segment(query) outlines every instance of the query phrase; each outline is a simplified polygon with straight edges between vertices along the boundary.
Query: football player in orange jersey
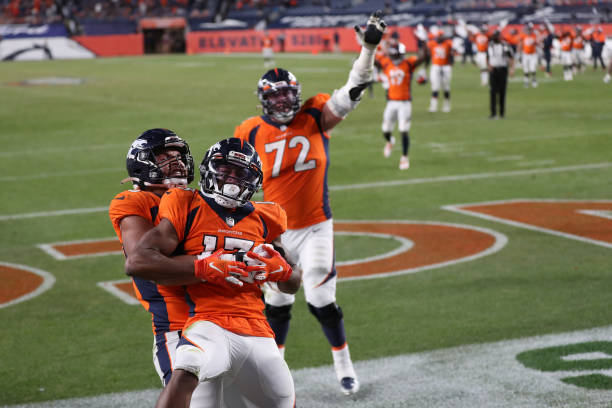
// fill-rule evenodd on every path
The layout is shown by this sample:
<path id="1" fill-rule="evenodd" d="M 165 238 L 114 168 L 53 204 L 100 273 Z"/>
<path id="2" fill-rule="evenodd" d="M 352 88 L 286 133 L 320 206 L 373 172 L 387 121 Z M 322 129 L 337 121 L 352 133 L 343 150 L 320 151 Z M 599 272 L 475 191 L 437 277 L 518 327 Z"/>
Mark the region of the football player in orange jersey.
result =
<path id="1" fill-rule="evenodd" d="M 295 407 L 295 394 L 291 374 L 274 341 L 274 334 L 263 313 L 261 283 L 268 282 L 276 290 L 294 293 L 300 288 L 301 273 L 290 266 L 278 252 L 263 245 L 274 242 L 286 229 L 286 213 L 278 204 L 249 201 L 262 183 L 261 161 L 251 145 L 235 138 L 219 141 L 207 151 L 200 166 L 200 191 L 187 188 L 174 188 L 165 193 L 159 204 L 159 224 L 145 234 L 126 263 L 126 272 L 134 274 L 167 274 L 171 271 L 179 276 L 193 275 L 204 281 L 187 285 L 186 290 L 190 303 L 189 315 L 177 349 L 173 376 L 158 398 L 157 407 L 188 407 L 193 390 L 199 385 L 207 390 L 206 408 L 234 407 L 285 408 Z M 190 255 L 213 252 L 210 256 L 201 255 L 194 261 L 169 256 L 179 249 Z M 226 385 L 232 386 L 233 393 L 223 392 Z"/>
<path id="2" fill-rule="evenodd" d="M 536 34 L 534 32 L 533 23 L 528 23 L 525 27 L 525 31 L 521 37 L 521 42 L 519 47 L 520 59 L 521 59 L 524 77 L 524 86 L 529 87 L 531 77 L 531 86 L 535 88 L 538 86 L 536 76 L 538 60 L 537 49 L 538 43 Z"/>
<path id="3" fill-rule="evenodd" d="M 399 43 L 390 45 L 387 51 L 388 55 L 376 59 L 375 63 L 388 79 L 387 102 L 383 115 L 382 130 L 386 141 L 383 153 L 384 157 L 390 157 L 394 142 L 392 132 L 397 122 L 402 138 L 402 154 L 399 165 L 400 170 L 409 169 L 409 159 L 408 155 L 410 143 L 409 134 L 411 122 L 411 89 L 412 77 L 415 70 L 426 58 L 426 48 L 419 49 L 419 56 L 412 56 L 405 59 L 406 49 L 404 43 Z"/>
<path id="4" fill-rule="evenodd" d="M 586 61 L 585 60 L 585 40 L 583 32 L 581 26 L 576 26 L 572 44 L 573 68 L 573 73 L 583 72 L 585 68 Z"/>
<path id="5" fill-rule="evenodd" d="M 372 78 L 374 56 L 386 26 L 381 17 L 382 12 L 378 11 L 369 17 L 365 31 L 355 26 L 362 45 L 360 54 L 353 64 L 347 83 L 331 95 L 320 93 L 301 104 L 301 87 L 296 77 L 290 72 L 281 68 L 272 69 L 265 73 L 258 82 L 258 97 L 263 107 L 263 115 L 249 118 L 236 127 L 234 135 L 252 144 L 262 158 L 264 178 L 263 185 L 264 200 L 277 202 L 287 211 L 288 229 L 280 240 L 303 271 L 303 288 L 310 312 L 316 317 L 331 347 L 335 370 L 343 393 L 350 394 L 357 392 L 359 385 L 347 345 L 342 311 L 336 303 L 336 271 L 334 262 L 332 213 L 329 205 L 327 181 L 329 162 L 329 131 L 344 119 L 358 104 L 365 88 Z M 290 310 L 295 300 L 295 296 L 266 290 L 266 315 L 274 331 L 279 349 L 283 352 L 291 318 Z"/>
<path id="6" fill-rule="evenodd" d="M 274 54 L 273 45 L 274 41 L 272 37 L 266 29 L 262 41 L 262 55 L 264 62 L 264 67 L 269 67 L 274 66 Z"/>
<path id="7" fill-rule="evenodd" d="M 161 195 L 170 187 L 178 185 L 186 185 L 193 180 L 194 167 L 188 144 L 171 130 L 157 128 L 144 131 L 130 146 L 127 157 L 127 169 L 129 177 L 122 182 L 131 181 L 134 189 L 121 192 L 114 197 L 109 206 L 109 216 L 116 233 L 122 245 L 126 258 L 132 255 L 141 236 L 158 223 L 157 213 Z M 188 306 L 184 298 L 185 292 L 182 286 L 158 285 L 150 281 L 155 277 L 147 274 L 132 275 L 134 291 L 141 304 L 151 314 L 155 341 L 153 356 L 154 365 L 164 385 L 168 382 L 171 376 L 175 350 L 188 314 Z M 192 275 L 187 277 L 183 283 L 195 280 Z"/>
<path id="8" fill-rule="evenodd" d="M 567 29 L 563 31 L 563 32 L 560 38 L 559 38 L 561 50 L 561 63 L 563 67 L 563 75 L 565 81 L 569 81 L 573 80 L 573 59 L 572 50 L 573 40 L 572 33 Z"/>
<path id="9" fill-rule="evenodd" d="M 487 63 L 487 53 L 489 41 L 488 31 L 488 27 L 485 23 L 481 26 L 481 30 L 473 35 L 473 41 L 476 46 L 477 50 L 476 59 L 476 63 L 480 71 L 481 86 L 487 86 L 489 79 L 489 73 Z"/>
<path id="10" fill-rule="evenodd" d="M 441 88 L 444 94 L 443 112 L 450 112 L 451 108 L 450 99 L 450 89 L 452 73 L 452 65 L 455 52 L 452 47 L 452 40 L 445 37 L 444 32 L 439 29 L 434 39 L 429 41 L 428 46 L 431 57 L 430 77 L 432 96 L 430 101 L 429 112 L 437 112 L 438 108 L 438 95 Z"/>

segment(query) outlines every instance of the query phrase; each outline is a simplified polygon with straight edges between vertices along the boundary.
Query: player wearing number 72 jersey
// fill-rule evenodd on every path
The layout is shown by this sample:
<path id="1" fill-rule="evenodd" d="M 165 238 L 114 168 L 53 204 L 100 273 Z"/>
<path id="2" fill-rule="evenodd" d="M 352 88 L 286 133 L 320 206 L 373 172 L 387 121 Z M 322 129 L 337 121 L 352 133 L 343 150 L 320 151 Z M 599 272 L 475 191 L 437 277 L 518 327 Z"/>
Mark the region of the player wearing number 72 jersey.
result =
<path id="1" fill-rule="evenodd" d="M 319 322 L 331 346 L 336 372 L 343 393 L 350 394 L 356 392 L 359 386 L 346 342 L 342 312 L 336 303 L 336 271 L 334 265 L 332 216 L 328 199 L 327 173 L 329 165 L 329 131 L 357 106 L 364 90 L 371 81 L 375 54 L 385 28 L 379 11 L 369 18 L 365 32 L 357 25 L 356 32 L 363 40 L 361 53 L 354 63 L 347 83 L 331 95 L 319 93 L 301 105 L 301 87 L 296 77 L 289 71 L 279 68 L 269 70 L 259 80 L 257 93 L 263 108 L 264 115 L 247 119 L 235 129 L 234 136 L 249 142 L 254 146 L 262 161 L 264 200 L 278 202 L 288 213 L 288 230 L 281 237 L 282 244 L 301 268 L 303 285 L 309 309 Z M 275 333 L 277 345 L 282 352 L 289 328 L 291 306 L 295 300 L 294 295 L 268 290 L 265 294 L 267 318 Z"/>

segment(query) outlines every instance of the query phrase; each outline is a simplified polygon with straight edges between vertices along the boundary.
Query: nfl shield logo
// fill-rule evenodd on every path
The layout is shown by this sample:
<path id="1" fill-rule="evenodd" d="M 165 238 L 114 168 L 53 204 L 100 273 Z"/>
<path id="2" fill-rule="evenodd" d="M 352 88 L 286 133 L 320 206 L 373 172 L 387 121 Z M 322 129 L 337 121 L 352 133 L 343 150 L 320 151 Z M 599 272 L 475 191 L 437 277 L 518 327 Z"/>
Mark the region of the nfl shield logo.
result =
<path id="1" fill-rule="evenodd" d="M 225 218 L 226 223 L 229 227 L 233 227 L 235 223 L 234 219 L 231 217 L 226 217 L 226 220 Z"/>

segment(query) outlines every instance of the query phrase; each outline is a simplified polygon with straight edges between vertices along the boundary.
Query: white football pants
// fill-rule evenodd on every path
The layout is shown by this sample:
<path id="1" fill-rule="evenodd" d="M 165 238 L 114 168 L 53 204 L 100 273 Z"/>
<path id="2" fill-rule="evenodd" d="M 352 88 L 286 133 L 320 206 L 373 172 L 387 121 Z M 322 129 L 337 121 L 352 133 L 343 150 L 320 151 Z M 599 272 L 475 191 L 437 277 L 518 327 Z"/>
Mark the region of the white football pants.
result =
<path id="1" fill-rule="evenodd" d="M 289 368 L 281 355 L 273 338 L 241 335 L 226 330 L 209 321 L 196 321 L 183 332 L 183 337 L 192 344 L 184 344 L 177 347 L 175 369 L 183 369 L 197 376 L 200 382 L 196 389 L 199 393 L 197 408 L 221 408 L 225 406 L 235 408 L 293 408 L 295 401 L 295 393 L 293 380 Z M 194 408 L 194 400 L 190 406 Z"/>

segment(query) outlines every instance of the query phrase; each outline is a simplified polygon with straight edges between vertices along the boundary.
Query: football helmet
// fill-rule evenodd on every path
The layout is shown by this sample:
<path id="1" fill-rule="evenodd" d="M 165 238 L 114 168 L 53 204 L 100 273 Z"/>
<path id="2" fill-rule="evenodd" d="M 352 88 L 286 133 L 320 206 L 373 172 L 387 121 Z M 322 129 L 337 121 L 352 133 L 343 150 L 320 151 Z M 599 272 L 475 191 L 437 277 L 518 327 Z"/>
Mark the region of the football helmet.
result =
<path id="1" fill-rule="evenodd" d="M 398 44 L 393 44 L 389 46 L 388 51 L 389 58 L 390 58 L 394 61 L 399 61 L 403 59 L 405 55 L 406 51 L 406 48 L 404 44 L 400 42 L 396 43 Z"/>
<path id="2" fill-rule="evenodd" d="M 161 128 L 154 128 L 144 132 L 133 142 L 128 151 L 126 165 L 129 177 L 122 182 L 132 181 L 135 187 L 141 188 L 150 187 L 165 187 L 169 184 L 179 184 L 188 185 L 194 178 L 194 165 L 192 156 L 187 142 L 170 130 Z M 179 152 L 179 156 L 166 158 L 161 155 L 168 150 L 175 150 Z"/>
<path id="3" fill-rule="evenodd" d="M 301 105 L 301 86 L 296 77 L 290 72 L 281 68 L 275 68 L 266 72 L 260 79 L 258 83 L 257 94 L 263 108 L 263 112 L 277 122 L 283 124 L 290 122 L 295 116 L 299 110 Z"/>
<path id="4" fill-rule="evenodd" d="M 206 153 L 199 167 L 201 176 L 200 187 L 202 193 L 213 198 L 216 203 L 226 208 L 235 208 L 245 205 L 260 188 L 263 180 L 262 165 L 260 158 L 252 145 L 238 138 L 230 138 L 220 141 L 213 145 Z"/>

